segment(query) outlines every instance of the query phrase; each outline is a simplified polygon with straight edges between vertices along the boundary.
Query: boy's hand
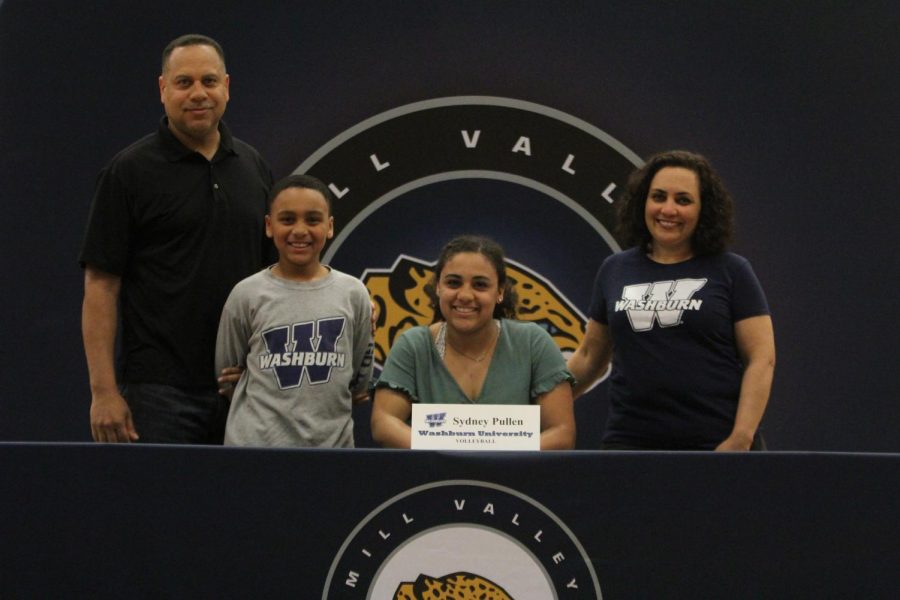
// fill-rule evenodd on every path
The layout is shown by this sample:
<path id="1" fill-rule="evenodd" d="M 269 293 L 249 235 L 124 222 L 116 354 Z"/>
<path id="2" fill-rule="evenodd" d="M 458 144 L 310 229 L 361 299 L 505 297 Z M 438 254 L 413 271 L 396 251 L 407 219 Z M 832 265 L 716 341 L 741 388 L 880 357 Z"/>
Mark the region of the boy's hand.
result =
<path id="1" fill-rule="evenodd" d="M 218 385 L 218 393 L 230 399 L 234 391 L 234 387 L 239 380 L 244 370 L 243 367 L 237 366 L 226 367 L 221 370 L 220 375 L 217 379 Z"/>

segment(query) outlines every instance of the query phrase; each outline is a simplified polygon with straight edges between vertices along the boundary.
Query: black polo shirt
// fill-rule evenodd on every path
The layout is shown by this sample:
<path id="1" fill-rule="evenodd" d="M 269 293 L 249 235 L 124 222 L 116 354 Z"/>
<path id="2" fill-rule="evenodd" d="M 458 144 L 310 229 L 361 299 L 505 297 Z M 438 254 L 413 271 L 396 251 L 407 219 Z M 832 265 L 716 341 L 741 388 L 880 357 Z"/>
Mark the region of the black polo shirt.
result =
<path id="1" fill-rule="evenodd" d="M 272 184 L 272 172 L 255 149 L 232 136 L 224 123 L 220 122 L 221 145 L 211 161 L 181 144 L 169 129 L 164 116 L 157 132 L 143 138 L 117 154 L 99 175 L 79 262 L 122 277 L 120 312 L 121 319 L 120 380 L 132 383 L 162 383 L 190 389 L 214 388 L 214 350 L 220 311 L 233 285 L 264 266 L 272 245 L 263 235 L 267 193 Z"/>

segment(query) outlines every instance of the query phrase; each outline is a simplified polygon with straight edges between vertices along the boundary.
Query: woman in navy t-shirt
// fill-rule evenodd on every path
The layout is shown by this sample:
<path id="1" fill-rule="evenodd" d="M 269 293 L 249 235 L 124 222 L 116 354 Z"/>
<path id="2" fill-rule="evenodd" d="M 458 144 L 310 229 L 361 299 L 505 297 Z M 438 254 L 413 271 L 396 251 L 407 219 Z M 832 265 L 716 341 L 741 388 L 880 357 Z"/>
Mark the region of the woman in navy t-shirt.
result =
<path id="1" fill-rule="evenodd" d="M 619 211 L 619 238 L 627 249 L 604 260 L 595 281 L 585 337 L 567 365 L 577 379 L 576 396 L 590 387 L 613 361 L 609 387 L 609 416 L 601 447 L 608 449 L 694 449 L 737 450 L 760 449 L 763 445 L 757 431 L 770 395 L 775 359 L 774 332 L 766 298 L 748 260 L 726 250 L 733 233 L 733 205 L 729 193 L 704 157 L 681 150 L 657 154 L 632 174 Z"/>

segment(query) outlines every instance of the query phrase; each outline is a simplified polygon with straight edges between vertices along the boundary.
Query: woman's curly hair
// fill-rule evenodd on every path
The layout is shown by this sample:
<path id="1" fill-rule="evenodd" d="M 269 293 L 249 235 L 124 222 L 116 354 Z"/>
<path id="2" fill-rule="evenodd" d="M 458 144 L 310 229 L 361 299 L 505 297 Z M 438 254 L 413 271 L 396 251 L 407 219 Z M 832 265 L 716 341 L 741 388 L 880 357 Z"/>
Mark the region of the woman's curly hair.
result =
<path id="1" fill-rule="evenodd" d="M 697 255 L 712 255 L 725 251 L 732 241 L 734 227 L 733 202 L 731 196 L 707 159 L 699 154 L 681 150 L 664 152 L 651 156 L 644 165 L 630 174 L 623 200 L 619 206 L 617 236 L 625 247 L 639 247 L 647 251 L 651 251 L 652 237 L 645 223 L 645 208 L 651 182 L 658 171 L 666 167 L 679 167 L 688 169 L 697 174 L 700 191 L 700 214 L 698 223 L 691 240 L 693 252 Z"/>

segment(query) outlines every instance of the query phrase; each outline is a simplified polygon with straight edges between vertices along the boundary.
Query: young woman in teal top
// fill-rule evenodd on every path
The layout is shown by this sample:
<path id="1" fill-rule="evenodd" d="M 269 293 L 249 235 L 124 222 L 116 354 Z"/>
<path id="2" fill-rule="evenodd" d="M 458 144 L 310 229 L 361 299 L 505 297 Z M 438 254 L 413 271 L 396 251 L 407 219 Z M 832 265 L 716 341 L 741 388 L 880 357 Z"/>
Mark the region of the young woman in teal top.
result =
<path id="1" fill-rule="evenodd" d="M 573 378 L 566 368 L 563 356 L 547 332 L 535 324 L 515 321 L 516 296 L 506 276 L 503 252 L 499 245 L 487 238 L 463 235 L 445 245 L 435 267 L 435 277 L 431 287 L 438 321 L 430 326 L 415 327 L 403 333 L 392 347 L 377 385 L 372 414 L 373 438 L 385 447 L 410 448 L 411 432 L 408 424 L 412 402 L 431 403 L 526 404 L 537 403 L 541 408 L 541 449 L 570 449 L 574 447 L 575 431 L 572 390 Z"/>

